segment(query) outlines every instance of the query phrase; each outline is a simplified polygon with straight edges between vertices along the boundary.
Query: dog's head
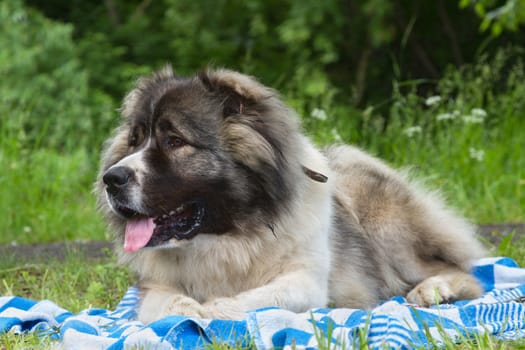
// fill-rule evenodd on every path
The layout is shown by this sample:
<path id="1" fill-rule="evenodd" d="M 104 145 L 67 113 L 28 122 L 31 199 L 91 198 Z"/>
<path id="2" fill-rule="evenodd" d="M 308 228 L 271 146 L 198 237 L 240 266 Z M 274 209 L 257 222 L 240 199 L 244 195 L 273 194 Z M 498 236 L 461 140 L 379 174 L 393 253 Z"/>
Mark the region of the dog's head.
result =
<path id="1" fill-rule="evenodd" d="M 174 76 L 171 68 L 167 67 L 151 76 L 141 79 L 125 99 L 122 109 L 123 120 L 114 137 L 107 142 L 97 186 L 100 204 L 113 226 L 126 251 L 131 252 L 144 247 L 165 247 L 176 246 L 200 233 L 217 235 L 235 231 L 236 227 L 249 225 L 254 220 L 268 224 L 279 213 L 286 210 L 301 175 L 299 129 L 297 119 L 287 107 L 281 103 L 275 92 L 246 76 L 229 70 L 209 70 L 194 77 L 186 78 Z"/>

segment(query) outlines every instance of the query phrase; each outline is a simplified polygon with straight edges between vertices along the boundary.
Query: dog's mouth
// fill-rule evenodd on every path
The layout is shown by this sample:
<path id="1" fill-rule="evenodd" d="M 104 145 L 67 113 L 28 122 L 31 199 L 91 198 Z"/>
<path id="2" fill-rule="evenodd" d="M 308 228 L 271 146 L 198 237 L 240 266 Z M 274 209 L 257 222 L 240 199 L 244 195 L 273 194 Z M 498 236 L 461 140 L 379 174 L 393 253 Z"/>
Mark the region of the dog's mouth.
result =
<path id="1" fill-rule="evenodd" d="M 183 203 L 175 209 L 159 216 L 154 217 L 146 215 L 124 207 L 119 207 L 118 211 L 127 218 L 125 231 L 124 248 L 125 252 L 133 252 L 145 247 L 150 247 L 161 246 L 167 243 L 174 238 L 177 240 L 190 239 L 199 233 L 205 213 L 205 208 L 202 201 L 195 200 Z"/>

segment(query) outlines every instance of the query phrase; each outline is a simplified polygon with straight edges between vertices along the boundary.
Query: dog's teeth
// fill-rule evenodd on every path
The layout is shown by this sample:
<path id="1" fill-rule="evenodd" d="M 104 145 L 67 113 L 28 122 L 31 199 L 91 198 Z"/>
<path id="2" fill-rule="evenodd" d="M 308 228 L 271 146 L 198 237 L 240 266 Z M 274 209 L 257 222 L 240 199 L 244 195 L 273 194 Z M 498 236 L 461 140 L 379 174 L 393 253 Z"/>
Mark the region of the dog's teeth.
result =
<path id="1" fill-rule="evenodd" d="M 165 213 L 163 216 L 162 214 L 162 218 L 165 219 L 168 217 Z"/>
<path id="2" fill-rule="evenodd" d="M 176 213 L 174 212 L 176 211 L 170 211 L 169 214 L 170 216 Z"/>

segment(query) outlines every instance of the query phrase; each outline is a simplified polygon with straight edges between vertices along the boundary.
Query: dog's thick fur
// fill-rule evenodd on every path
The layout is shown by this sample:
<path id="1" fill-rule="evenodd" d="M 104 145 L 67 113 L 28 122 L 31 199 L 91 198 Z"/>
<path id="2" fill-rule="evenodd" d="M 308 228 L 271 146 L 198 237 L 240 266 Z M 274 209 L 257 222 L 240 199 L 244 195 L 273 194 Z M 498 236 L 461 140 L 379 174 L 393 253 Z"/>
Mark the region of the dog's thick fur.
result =
<path id="1" fill-rule="evenodd" d="M 167 67 L 151 76 L 141 79 L 125 99 L 122 109 L 123 123 L 106 145 L 97 187 L 101 207 L 111 223 L 120 260 L 137 273 L 142 292 L 139 320 L 149 322 L 170 314 L 232 319 L 243 318 L 245 311 L 267 306 L 277 306 L 298 312 L 325 306 L 368 308 L 393 295 L 406 295 L 410 302 L 423 305 L 478 296 L 482 289 L 469 273 L 469 261 L 482 255 L 484 250 L 475 239 L 472 226 L 445 207 L 438 195 L 424 191 L 402 174 L 391 169 L 381 161 L 352 146 L 338 145 L 321 152 L 301 132 L 297 117 L 279 98 L 277 93 L 247 76 L 228 70 L 210 70 L 191 78 L 178 77 Z M 147 247 L 123 249 L 125 226 L 136 217 L 159 217 L 196 197 L 204 204 L 205 214 L 198 227 L 187 237 L 174 237 L 168 232 L 154 233 Z M 109 175 L 117 168 L 128 172 L 116 190 Z M 320 173 L 329 179 L 325 184 Z"/>

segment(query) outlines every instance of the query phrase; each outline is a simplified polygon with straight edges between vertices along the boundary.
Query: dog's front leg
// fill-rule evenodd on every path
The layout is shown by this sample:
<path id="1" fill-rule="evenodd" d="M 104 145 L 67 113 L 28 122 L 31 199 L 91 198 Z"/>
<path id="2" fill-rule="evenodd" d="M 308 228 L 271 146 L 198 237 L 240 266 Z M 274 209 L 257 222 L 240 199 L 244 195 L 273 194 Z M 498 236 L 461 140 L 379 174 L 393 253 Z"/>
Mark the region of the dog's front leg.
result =
<path id="1" fill-rule="evenodd" d="M 305 271 L 297 271 L 279 277 L 266 285 L 246 291 L 232 297 L 223 297 L 211 299 L 202 304 L 176 290 L 157 285 L 146 285 L 142 287 L 142 297 L 138 315 L 138 319 L 145 324 L 169 315 L 177 315 L 194 316 L 204 318 L 229 319 L 245 319 L 245 312 L 262 307 L 275 306 L 297 312 L 305 311 L 311 308 L 327 306 L 327 275 L 315 276 Z"/>
<path id="2" fill-rule="evenodd" d="M 314 307 L 325 307 L 327 303 L 327 275 L 316 278 L 305 272 L 295 272 L 282 276 L 267 284 L 260 287 L 245 291 L 233 297 L 216 298 L 208 301 L 202 304 L 204 316 L 208 318 L 231 319 L 240 319 L 245 318 L 245 312 L 251 310 L 263 307 L 276 306 L 296 312 L 302 312 Z"/>
<path id="3" fill-rule="evenodd" d="M 168 288 L 165 286 L 149 284 L 145 284 L 141 286 L 141 300 L 137 316 L 138 320 L 145 324 L 152 322 L 166 316 L 173 315 L 179 315 L 201 317 L 206 317 L 204 310 L 201 304 L 192 298 L 187 296 L 175 289 Z"/>

